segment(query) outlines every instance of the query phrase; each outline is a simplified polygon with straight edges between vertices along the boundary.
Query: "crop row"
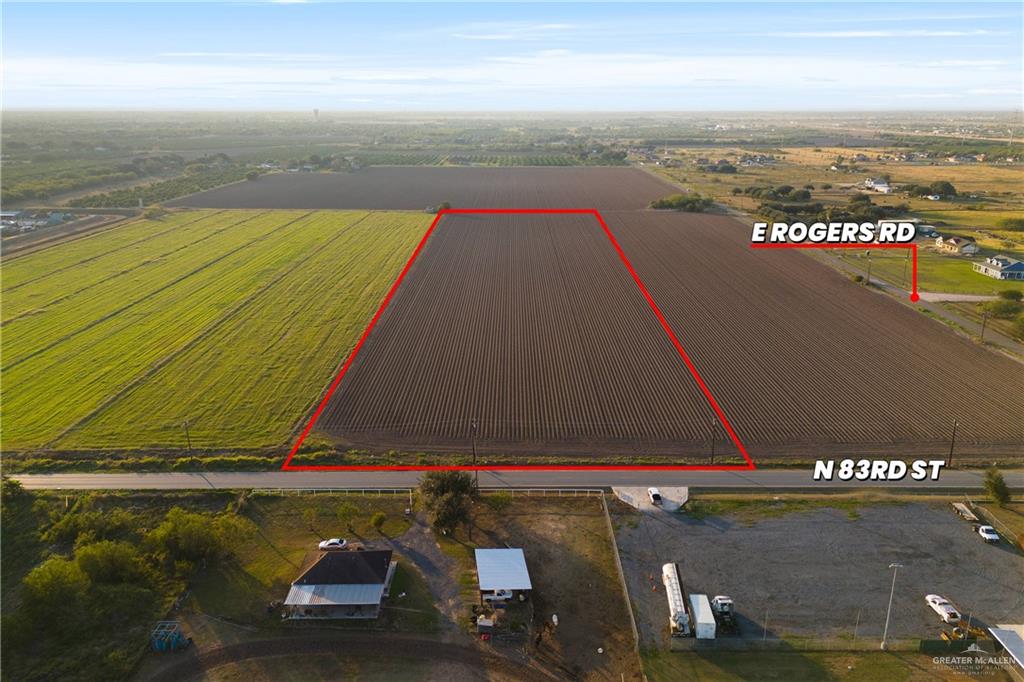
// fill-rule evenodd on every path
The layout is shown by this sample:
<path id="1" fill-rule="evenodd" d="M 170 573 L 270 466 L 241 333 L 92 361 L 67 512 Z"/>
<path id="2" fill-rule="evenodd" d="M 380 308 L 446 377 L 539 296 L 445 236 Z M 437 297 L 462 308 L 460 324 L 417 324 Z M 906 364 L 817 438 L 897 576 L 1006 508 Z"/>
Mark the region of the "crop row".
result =
<path id="1" fill-rule="evenodd" d="M 186 443 L 181 423 L 188 419 L 194 446 L 258 446 L 282 444 L 329 380 L 335 366 L 349 351 L 426 226 L 427 218 L 419 215 L 374 213 L 354 221 L 351 214 L 323 213 L 303 226 L 323 235 L 279 280 L 250 297 L 244 310 L 223 320 L 210 334 L 180 354 L 94 418 L 59 442 L 61 448 L 116 446 L 129 442 L 141 447 L 181 447 Z"/>
<path id="2" fill-rule="evenodd" d="M 38 447 L 48 443 L 77 424 L 85 422 L 97 409 L 107 406 L 177 354 L 200 345 L 225 321 L 239 314 L 250 298 L 270 286 L 290 268 L 301 268 L 304 259 L 337 230 L 366 217 L 361 213 L 333 214 L 334 219 L 325 224 L 324 218 L 293 213 L 279 213 L 251 218 L 213 238 L 160 260 L 153 271 L 139 272 L 112 280 L 81 294 L 81 300 L 62 302 L 42 315 L 25 317 L 11 324 L 12 331 L 36 318 L 53 318 L 17 335 L 5 331 L 5 341 L 15 344 L 11 353 L 5 353 L 4 447 Z M 151 415 L 137 414 L 121 423 L 124 447 L 133 445 L 132 431 Z M 282 364 L 272 364 L 263 371 L 264 380 L 274 385 Z M 230 350 L 258 356 L 264 348 L 258 344 Z M 195 372 L 210 373 L 216 366 L 194 367 Z M 226 375 L 223 391 L 232 391 L 231 377 Z M 325 378 L 317 375 L 311 382 L 322 382 Z M 188 402 L 187 393 L 177 399 Z M 287 306 L 296 303 L 289 296 Z"/>

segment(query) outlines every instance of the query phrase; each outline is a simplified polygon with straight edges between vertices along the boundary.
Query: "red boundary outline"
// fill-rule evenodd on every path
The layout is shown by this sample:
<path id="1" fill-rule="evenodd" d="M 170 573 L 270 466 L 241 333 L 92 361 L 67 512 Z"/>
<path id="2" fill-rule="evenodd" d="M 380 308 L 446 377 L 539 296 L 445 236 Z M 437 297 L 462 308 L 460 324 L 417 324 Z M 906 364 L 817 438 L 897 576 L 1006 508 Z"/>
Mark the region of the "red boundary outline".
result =
<path id="1" fill-rule="evenodd" d="M 831 243 L 751 243 L 751 248 L 762 249 L 791 248 L 802 249 L 824 249 L 845 248 L 868 249 L 873 248 L 890 249 L 899 248 L 910 249 L 912 253 L 912 289 L 909 297 L 911 301 L 916 302 L 920 299 L 918 288 L 918 249 L 916 243 L 909 244 L 899 243 L 881 243 L 861 244 L 845 243 L 839 244 Z"/>
<path id="2" fill-rule="evenodd" d="M 428 229 L 421 239 L 384 299 L 295 443 L 281 468 L 286 471 L 395 471 L 474 470 L 484 471 L 511 470 L 550 471 L 559 470 L 719 470 L 724 471 L 756 469 L 756 466 L 678 339 L 603 218 L 596 209 L 493 209 L 444 209 L 438 212 Z M 441 219 L 447 214 L 590 214 L 596 219 L 701 390 L 730 438 L 747 463 L 740 465 L 479 465 L 296 465 L 290 463 L 310 432 L 415 261 Z M 915 248 L 915 277 L 916 273 L 916 252 Z"/>

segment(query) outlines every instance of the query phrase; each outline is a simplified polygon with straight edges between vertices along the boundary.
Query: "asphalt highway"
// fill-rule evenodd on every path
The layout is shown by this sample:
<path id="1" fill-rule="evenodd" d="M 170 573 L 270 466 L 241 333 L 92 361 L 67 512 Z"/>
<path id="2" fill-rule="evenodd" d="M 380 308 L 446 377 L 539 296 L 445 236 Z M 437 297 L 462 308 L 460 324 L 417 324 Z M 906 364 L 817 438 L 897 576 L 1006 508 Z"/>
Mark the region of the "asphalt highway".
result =
<path id="1" fill-rule="evenodd" d="M 810 470 L 769 469 L 745 471 L 480 471 L 479 479 L 480 488 L 608 488 L 614 486 L 683 486 L 718 489 L 846 489 L 857 488 L 904 489 L 947 491 L 982 489 L 984 472 L 976 470 L 951 470 L 942 472 L 938 481 L 885 481 L 815 482 Z M 303 490 L 349 488 L 383 489 L 416 487 L 422 472 L 342 472 L 338 471 L 310 472 L 263 471 L 244 472 L 83 473 L 24 474 L 13 476 L 29 489 L 116 489 L 127 490 L 252 489 L 286 489 Z M 1024 470 L 1003 472 L 1010 488 L 1024 488 Z"/>

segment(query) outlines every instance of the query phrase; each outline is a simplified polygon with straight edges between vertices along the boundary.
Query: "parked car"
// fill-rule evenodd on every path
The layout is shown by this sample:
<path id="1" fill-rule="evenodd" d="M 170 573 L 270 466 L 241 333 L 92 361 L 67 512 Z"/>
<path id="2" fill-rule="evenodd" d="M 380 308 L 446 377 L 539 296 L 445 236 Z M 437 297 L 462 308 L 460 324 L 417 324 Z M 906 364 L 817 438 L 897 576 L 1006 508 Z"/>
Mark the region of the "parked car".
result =
<path id="1" fill-rule="evenodd" d="M 496 601 L 501 602 L 511 600 L 513 596 L 513 592 L 510 590 L 499 589 L 484 593 L 482 597 L 485 602 L 494 602 Z"/>
<path id="2" fill-rule="evenodd" d="M 320 541 L 318 546 L 320 550 L 328 551 L 333 550 L 341 550 L 346 548 L 348 543 L 345 539 L 335 538 Z"/>
<path id="3" fill-rule="evenodd" d="M 648 490 L 648 495 L 650 500 L 652 504 L 656 505 L 660 505 L 662 502 L 662 497 L 660 492 L 658 488 L 654 487 L 650 487 Z"/>
<path id="4" fill-rule="evenodd" d="M 997 543 L 1000 541 L 1000 537 L 994 528 L 988 525 L 980 525 L 976 528 L 978 533 L 986 543 Z"/>
<path id="5" fill-rule="evenodd" d="M 943 597 L 935 594 L 930 594 L 925 597 L 926 602 L 939 616 L 943 622 L 950 624 L 960 623 L 960 615 L 957 609 L 947 600 Z"/>

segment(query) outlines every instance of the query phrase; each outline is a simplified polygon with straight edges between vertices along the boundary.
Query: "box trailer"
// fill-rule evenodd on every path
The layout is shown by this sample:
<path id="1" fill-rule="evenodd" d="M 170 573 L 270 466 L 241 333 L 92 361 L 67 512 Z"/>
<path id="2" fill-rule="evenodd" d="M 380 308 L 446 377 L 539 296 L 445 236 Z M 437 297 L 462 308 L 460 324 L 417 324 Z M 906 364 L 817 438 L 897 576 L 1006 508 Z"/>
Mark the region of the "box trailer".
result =
<path id="1" fill-rule="evenodd" d="M 692 617 L 694 634 L 697 639 L 714 639 L 716 635 L 716 623 L 713 610 L 707 595 L 701 594 L 692 594 L 689 598 L 690 610 Z"/>
<path id="2" fill-rule="evenodd" d="M 685 637 L 691 635 L 690 619 L 677 565 L 673 563 L 668 563 L 663 566 L 662 577 L 669 606 L 671 635 L 675 637 Z"/>

